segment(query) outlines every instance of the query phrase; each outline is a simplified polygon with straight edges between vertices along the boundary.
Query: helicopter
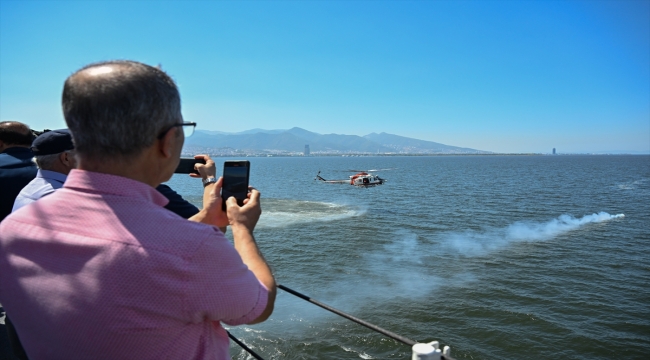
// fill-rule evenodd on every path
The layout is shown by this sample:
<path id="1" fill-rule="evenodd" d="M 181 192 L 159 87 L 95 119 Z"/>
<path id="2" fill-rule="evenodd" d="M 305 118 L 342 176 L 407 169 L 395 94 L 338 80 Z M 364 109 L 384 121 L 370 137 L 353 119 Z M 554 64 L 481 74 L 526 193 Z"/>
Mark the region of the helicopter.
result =
<path id="1" fill-rule="evenodd" d="M 320 170 L 319 170 L 314 180 L 318 180 L 322 181 L 326 183 L 337 183 L 344 184 L 348 183 L 353 186 L 358 186 L 367 187 L 372 186 L 381 185 L 387 180 L 382 178 L 377 175 L 370 174 L 365 171 L 351 170 L 357 172 L 356 174 L 349 176 L 349 180 L 327 180 L 320 176 Z"/>

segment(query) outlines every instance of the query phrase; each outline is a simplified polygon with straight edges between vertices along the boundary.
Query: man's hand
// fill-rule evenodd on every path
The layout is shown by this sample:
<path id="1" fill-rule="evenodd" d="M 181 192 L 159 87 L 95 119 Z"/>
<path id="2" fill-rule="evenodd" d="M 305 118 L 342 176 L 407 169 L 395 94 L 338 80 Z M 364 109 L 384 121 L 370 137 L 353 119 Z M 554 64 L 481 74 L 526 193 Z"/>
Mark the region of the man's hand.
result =
<path id="1" fill-rule="evenodd" d="M 237 203 L 236 198 L 232 197 L 226 200 L 227 212 L 227 217 L 233 231 L 237 228 L 242 227 L 252 233 L 258 221 L 262 211 L 260 201 L 260 192 L 254 188 L 249 186 L 249 191 L 247 197 L 244 201 L 244 205 L 240 207 Z"/>
<path id="2" fill-rule="evenodd" d="M 207 155 L 203 154 L 199 155 L 195 155 L 194 158 L 204 160 L 206 164 L 196 163 L 195 168 L 200 174 L 190 173 L 189 175 L 196 178 L 200 177 L 204 180 L 210 177 L 216 177 L 216 166 L 213 160 Z"/>
<path id="3" fill-rule="evenodd" d="M 223 232 L 229 223 L 226 213 L 222 209 L 221 190 L 224 178 L 220 177 L 216 183 L 211 183 L 204 187 L 203 200 L 203 209 L 196 215 L 190 218 L 189 220 L 200 222 L 219 227 Z M 195 155 L 194 159 L 201 159 L 205 160 L 205 164 L 195 163 L 195 168 L 200 174 L 191 174 L 189 175 L 196 178 L 200 177 L 204 180 L 208 178 L 214 178 L 216 175 L 216 167 L 214 161 L 207 155 Z"/>

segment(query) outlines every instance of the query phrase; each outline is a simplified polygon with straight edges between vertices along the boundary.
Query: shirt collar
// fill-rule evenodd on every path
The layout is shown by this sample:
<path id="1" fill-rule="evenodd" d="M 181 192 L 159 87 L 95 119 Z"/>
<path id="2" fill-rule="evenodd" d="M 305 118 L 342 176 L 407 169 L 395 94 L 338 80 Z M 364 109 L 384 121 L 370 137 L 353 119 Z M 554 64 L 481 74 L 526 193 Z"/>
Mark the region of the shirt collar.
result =
<path id="1" fill-rule="evenodd" d="M 63 183 L 66 181 L 67 175 L 57 172 L 48 170 L 38 169 L 36 177 L 48 179 L 52 179 Z"/>
<path id="2" fill-rule="evenodd" d="M 67 177 L 65 181 L 64 188 L 85 192 L 108 194 L 142 199 L 157 204 L 155 205 L 164 206 L 170 201 L 149 185 L 135 180 L 120 176 L 82 170 L 77 169 L 73 169 Z"/>

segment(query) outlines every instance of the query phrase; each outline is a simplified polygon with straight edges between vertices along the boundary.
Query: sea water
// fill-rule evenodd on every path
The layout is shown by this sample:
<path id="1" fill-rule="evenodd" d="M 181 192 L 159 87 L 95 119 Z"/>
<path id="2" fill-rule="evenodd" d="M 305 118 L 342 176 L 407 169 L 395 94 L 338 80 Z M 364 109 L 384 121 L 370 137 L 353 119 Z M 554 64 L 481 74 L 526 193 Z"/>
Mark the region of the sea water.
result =
<path id="1" fill-rule="evenodd" d="M 251 184 L 261 191 L 263 212 L 254 234 L 279 283 L 324 303 L 400 335 L 423 343 L 437 340 L 450 347 L 456 359 L 518 359 L 563 358 L 577 359 L 646 358 L 650 355 L 650 156 L 484 156 L 247 158 L 251 163 Z M 265 359 L 410 359 L 409 347 L 318 307 L 279 289 L 274 313 L 266 323 L 227 329 Z M 359 170 L 373 170 L 388 182 L 380 186 L 364 188 L 343 184 L 327 184 L 313 179 L 319 170 L 325 179 L 346 179 Z M 176 174 L 168 184 L 186 198 L 200 206 L 201 181 Z M 230 351 L 234 359 L 248 359 L 249 355 L 233 342 Z M 227 158 L 214 158 L 220 168 Z"/>

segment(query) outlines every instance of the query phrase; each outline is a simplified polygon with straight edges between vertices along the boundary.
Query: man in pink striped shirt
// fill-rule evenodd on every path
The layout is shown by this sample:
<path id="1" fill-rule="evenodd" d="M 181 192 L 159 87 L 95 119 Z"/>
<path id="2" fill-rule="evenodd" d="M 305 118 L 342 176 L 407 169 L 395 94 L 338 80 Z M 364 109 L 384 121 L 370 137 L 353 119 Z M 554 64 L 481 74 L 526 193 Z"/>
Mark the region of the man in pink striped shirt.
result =
<path id="1" fill-rule="evenodd" d="M 195 165 L 204 182 L 203 209 L 189 221 L 163 208 L 167 201 L 154 187 L 170 178 L 178 164 L 186 128 L 197 124 L 183 122 L 178 91 L 172 79 L 160 69 L 130 61 L 113 61 L 86 66 L 66 79 L 63 92 L 63 109 L 66 122 L 73 135 L 79 167 L 70 173 L 62 189 L 13 213 L 0 223 L 0 301 L 12 319 L 29 359 L 228 359 L 229 340 L 221 322 L 231 325 L 260 323 L 273 312 L 276 290 L 275 280 L 254 239 L 253 231 L 261 213 L 259 192 L 253 188 L 241 208 L 234 198 L 227 199 L 227 212 L 221 210 L 221 178 L 215 181 L 215 164 L 208 156 L 201 156 L 207 163 Z M 235 246 L 224 237 L 227 225 L 231 228 Z"/>

